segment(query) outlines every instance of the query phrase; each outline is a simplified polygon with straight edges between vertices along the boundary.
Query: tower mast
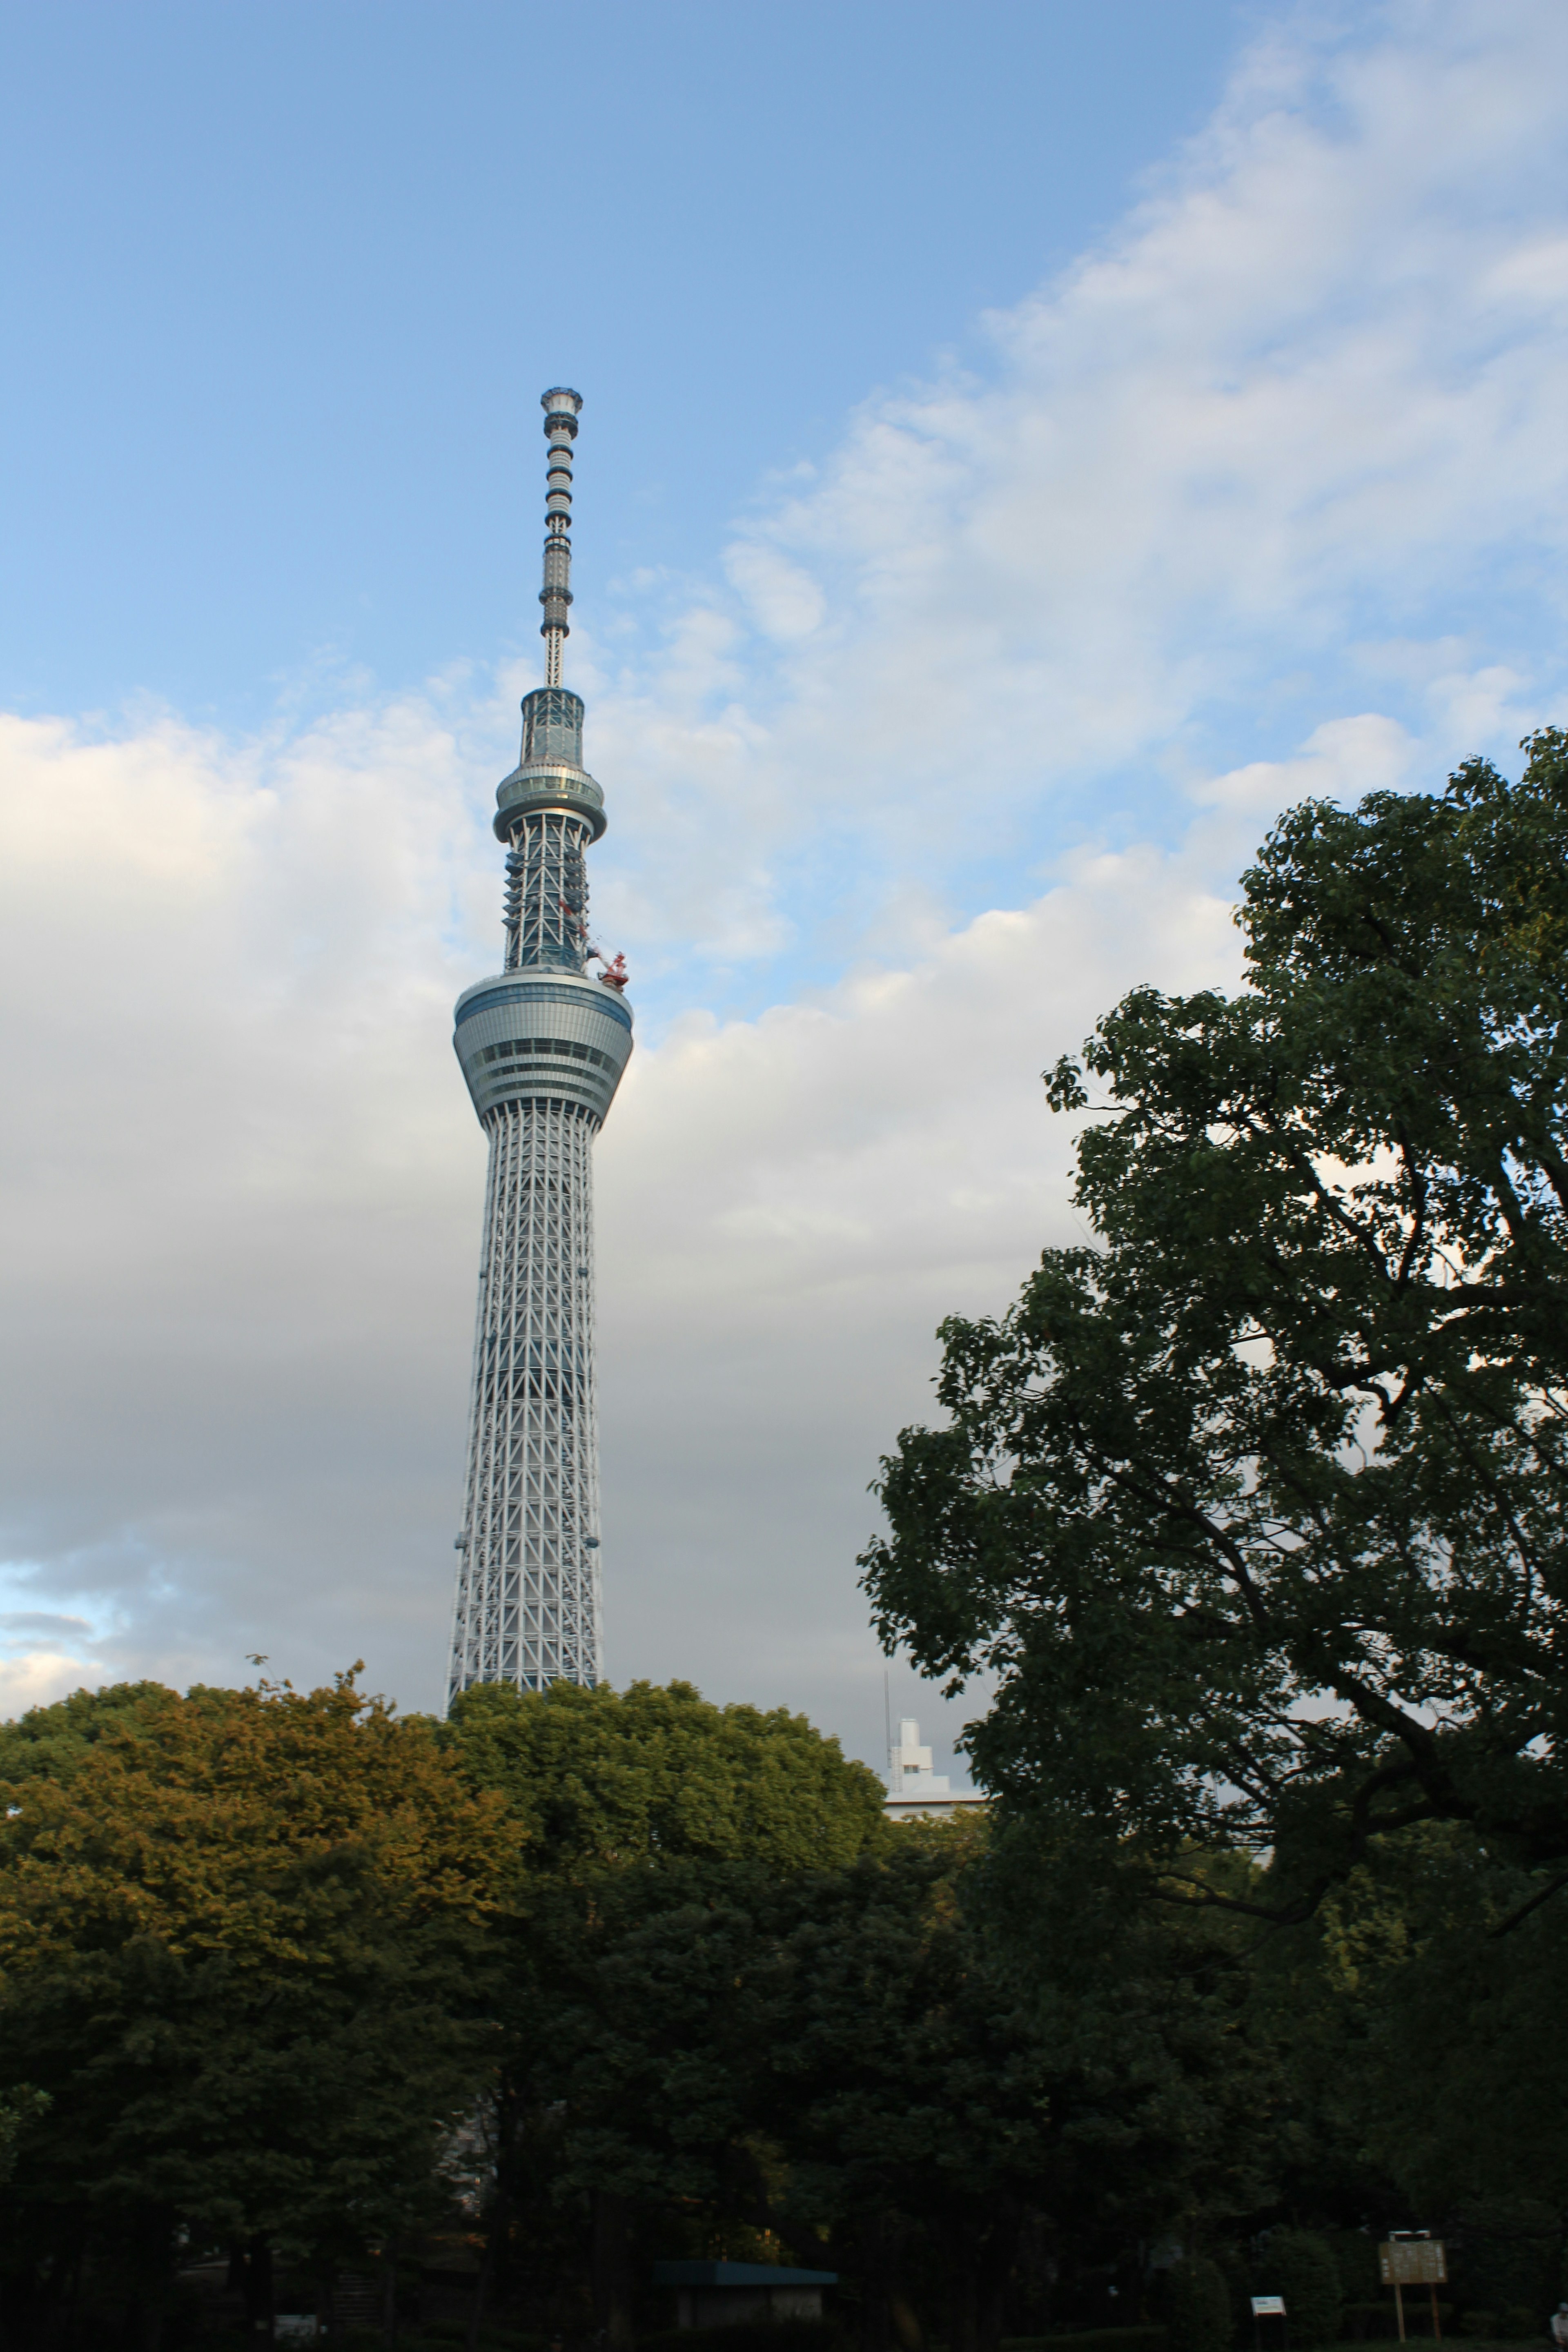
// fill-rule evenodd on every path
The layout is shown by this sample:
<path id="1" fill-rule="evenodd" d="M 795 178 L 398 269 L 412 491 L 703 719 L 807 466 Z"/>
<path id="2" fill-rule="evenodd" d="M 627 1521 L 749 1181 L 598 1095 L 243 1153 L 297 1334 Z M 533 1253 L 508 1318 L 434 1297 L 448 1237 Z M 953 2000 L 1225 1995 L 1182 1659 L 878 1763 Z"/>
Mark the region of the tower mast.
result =
<path id="1" fill-rule="evenodd" d="M 573 465 L 572 446 L 576 438 L 582 399 L 575 392 L 557 387 L 542 395 L 549 454 L 547 462 L 546 536 L 543 555 L 543 583 L 539 599 L 545 611 L 541 632 L 546 641 L 545 687 L 561 687 L 563 641 L 570 633 L 567 614 L 573 600 L 570 586 Z"/>
<path id="2" fill-rule="evenodd" d="M 542 396 L 548 448 L 542 633 L 545 640 L 545 684 L 523 697 L 520 763 L 498 786 L 494 832 L 507 846 L 503 971 L 465 991 L 456 1005 L 455 1048 L 489 1150 L 448 1700 L 478 1682 L 500 1681 L 539 1691 L 558 1678 L 591 1685 L 602 1675 L 591 1150 L 632 1050 L 632 1020 L 620 959 L 612 966 L 588 944 L 585 852 L 605 831 L 603 793 L 582 764 L 583 699 L 562 685 L 563 644 L 569 631 L 573 450 L 583 401 L 574 391 L 556 387 Z"/>

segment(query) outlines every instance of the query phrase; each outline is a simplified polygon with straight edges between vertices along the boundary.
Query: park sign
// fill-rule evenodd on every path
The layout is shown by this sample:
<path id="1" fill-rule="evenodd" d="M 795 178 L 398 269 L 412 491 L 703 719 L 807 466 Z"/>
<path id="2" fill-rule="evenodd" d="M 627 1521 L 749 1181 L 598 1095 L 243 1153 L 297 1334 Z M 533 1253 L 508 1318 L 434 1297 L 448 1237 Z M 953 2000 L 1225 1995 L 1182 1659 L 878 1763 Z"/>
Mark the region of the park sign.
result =
<path id="1" fill-rule="evenodd" d="M 1286 2305 L 1282 2296 L 1275 2294 L 1251 2296 L 1251 2309 L 1255 2318 L 1266 2315 L 1276 2315 L 1283 2318 L 1286 2315 Z"/>
<path id="2" fill-rule="evenodd" d="M 1446 2243 L 1436 2239 L 1399 2238 L 1380 2243 L 1378 2252 L 1381 2283 L 1396 2286 L 1447 2284 Z"/>

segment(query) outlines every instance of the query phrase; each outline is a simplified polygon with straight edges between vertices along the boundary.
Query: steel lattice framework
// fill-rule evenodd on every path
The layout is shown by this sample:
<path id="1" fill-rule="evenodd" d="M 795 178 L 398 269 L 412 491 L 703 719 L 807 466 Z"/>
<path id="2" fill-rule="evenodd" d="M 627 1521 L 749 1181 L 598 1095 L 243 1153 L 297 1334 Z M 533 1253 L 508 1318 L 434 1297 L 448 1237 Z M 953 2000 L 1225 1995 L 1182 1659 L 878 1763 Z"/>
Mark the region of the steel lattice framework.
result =
<path id="1" fill-rule="evenodd" d="M 569 593 L 571 450 L 581 399 L 561 390 L 542 397 L 550 446 L 544 605 L 547 685 L 524 698 L 521 761 L 499 789 L 495 833 L 508 845 L 503 972 L 466 991 L 457 1004 L 455 1045 L 489 1148 L 462 1529 L 448 1696 L 486 1680 L 541 1690 L 558 1678 L 592 1685 L 602 1673 L 594 1318 L 592 1147 L 631 1052 L 632 1024 L 620 959 L 613 966 L 588 944 L 585 850 L 604 834 L 603 793 L 582 766 L 583 700 L 560 684 Z"/>
<path id="2" fill-rule="evenodd" d="M 587 887 L 584 854 L 593 836 L 590 824 L 581 816 L 547 811 L 525 819 L 508 856 L 504 916 L 507 971 L 544 963 L 563 963 L 580 970 L 586 942 Z"/>
<path id="3" fill-rule="evenodd" d="M 452 1672 L 453 1689 L 496 1679 L 540 1689 L 557 1678 L 592 1685 L 601 1663 L 599 1580 L 589 1539 L 597 1527 L 591 1146 L 598 1122 L 586 1108 L 547 1098 L 505 1104 L 492 1114 L 469 1439 L 468 1549 L 459 1572 Z"/>

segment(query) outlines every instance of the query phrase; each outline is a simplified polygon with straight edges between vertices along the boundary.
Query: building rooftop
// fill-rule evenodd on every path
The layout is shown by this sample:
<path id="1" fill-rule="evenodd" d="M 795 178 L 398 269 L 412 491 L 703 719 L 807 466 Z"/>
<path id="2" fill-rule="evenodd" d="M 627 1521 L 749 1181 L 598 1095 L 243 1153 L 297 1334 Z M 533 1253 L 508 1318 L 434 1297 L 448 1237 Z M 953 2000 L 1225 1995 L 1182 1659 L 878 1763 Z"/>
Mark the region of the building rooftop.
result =
<path id="1" fill-rule="evenodd" d="M 892 1819 L 940 1818 L 960 1811 L 984 1805 L 986 1798 L 975 1791 L 952 1791 L 948 1778 L 931 1772 L 932 1750 L 920 1742 L 918 1719 L 911 1717 L 900 1718 L 897 1741 L 890 1741 L 885 1815 Z"/>

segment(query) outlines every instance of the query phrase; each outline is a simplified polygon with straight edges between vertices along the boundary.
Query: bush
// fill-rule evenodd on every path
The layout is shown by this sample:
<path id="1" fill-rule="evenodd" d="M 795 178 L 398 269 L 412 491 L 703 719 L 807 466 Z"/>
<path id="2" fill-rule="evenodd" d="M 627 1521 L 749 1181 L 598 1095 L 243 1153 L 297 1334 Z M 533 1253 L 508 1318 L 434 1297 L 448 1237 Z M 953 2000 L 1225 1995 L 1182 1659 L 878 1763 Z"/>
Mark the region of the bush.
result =
<path id="1" fill-rule="evenodd" d="M 1340 2273 L 1332 2249 L 1322 2237 L 1310 2231 L 1279 2229 L 1270 2234 L 1258 2265 L 1258 2292 L 1279 2294 L 1285 2301 L 1289 2336 L 1292 2347 L 1324 2347 L 1336 2341 L 1340 2334 L 1342 2308 Z"/>
<path id="2" fill-rule="evenodd" d="M 1202 2256 L 1187 2256 L 1176 2263 L 1167 2273 L 1166 2305 L 1170 2352 L 1229 2352 L 1231 2335 L 1230 2298 L 1222 2272 L 1215 2263 Z"/>
<path id="3" fill-rule="evenodd" d="M 1541 2333 L 1541 2319 L 1558 2299 L 1559 2233 L 1554 2210 L 1534 2200 L 1493 2199 L 1475 2201 L 1459 2212 L 1450 2243 L 1450 2273 L 1463 2304 L 1492 2311 L 1499 2315 L 1500 2337 Z M 1517 2320 L 1521 2313 L 1529 2313 L 1529 2326 L 1520 2326 Z"/>
<path id="4" fill-rule="evenodd" d="M 1377 2241 L 1369 2232 L 1354 2230 L 1341 2230 L 1322 2234 L 1334 2258 L 1339 2276 L 1342 2294 L 1348 2307 L 1381 2301 L 1382 2285 L 1377 2259 Z"/>
<path id="5" fill-rule="evenodd" d="M 1465 2313 L 1458 2323 L 1460 2333 L 1470 2337 L 1486 2340 L 1494 2340 L 1498 2337 L 1501 2322 L 1497 2312 L 1481 2309 L 1472 2309 Z"/>

